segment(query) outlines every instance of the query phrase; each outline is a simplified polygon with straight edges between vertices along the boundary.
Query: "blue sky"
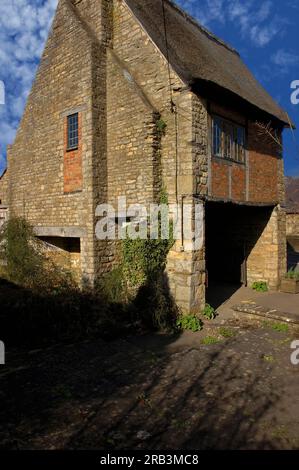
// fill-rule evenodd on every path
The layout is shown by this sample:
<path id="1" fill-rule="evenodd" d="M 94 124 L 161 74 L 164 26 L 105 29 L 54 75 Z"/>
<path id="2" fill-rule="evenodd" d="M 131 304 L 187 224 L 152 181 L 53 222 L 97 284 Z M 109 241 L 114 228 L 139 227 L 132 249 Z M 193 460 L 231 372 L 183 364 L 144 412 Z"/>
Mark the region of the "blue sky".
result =
<path id="1" fill-rule="evenodd" d="M 299 105 L 291 104 L 291 82 L 299 79 L 299 0 L 177 0 L 177 3 L 185 9 L 211 31 L 235 47 L 258 79 L 287 112 L 299 129 Z M 5 167 L 5 149 L 7 144 L 12 143 L 14 138 L 46 39 L 58 0 L 0 0 L 0 80 L 4 81 L 6 92 L 6 104 L 0 106 L 0 173 Z M 294 142 L 290 131 L 285 131 L 285 166 L 287 175 L 299 175 L 299 138 L 296 131 L 297 147 Z"/>

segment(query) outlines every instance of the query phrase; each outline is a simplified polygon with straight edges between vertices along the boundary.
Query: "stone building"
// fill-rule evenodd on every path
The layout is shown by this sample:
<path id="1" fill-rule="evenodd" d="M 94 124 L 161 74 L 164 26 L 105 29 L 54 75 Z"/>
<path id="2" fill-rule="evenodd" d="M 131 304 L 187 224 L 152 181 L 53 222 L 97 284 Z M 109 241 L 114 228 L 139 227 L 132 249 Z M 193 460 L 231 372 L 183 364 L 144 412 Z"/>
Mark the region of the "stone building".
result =
<path id="1" fill-rule="evenodd" d="M 291 209 L 287 211 L 286 222 L 287 247 L 288 260 L 288 270 L 293 269 L 299 270 L 299 211 L 291 210 Z"/>
<path id="2" fill-rule="evenodd" d="M 197 311 L 204 305 L 207 281 L 242 283 L 267 281 L 271 289 L 277 289 L 286 268 L 286 250 L 283 165 L 280 147 L 260 132 L 261 124 L 270 124 L 279 137 L 289 124 L 288 117 L 256 80 L 241 59 L 238 52 L 206 30 L 169 0 L 60 0 L 52 27 L 15 141 L 7 150 L 8 170 L 0 184 L 0 199 L 9 206 L 10 214 L 26 217 L 34 226 L 38 236 L 70 253 L 80 267 L 82 277 L 91 281 L 111 269 L 117 261 L 118 244 L 113 241 L 100 241 L 95 237 L 96 209 L 100 203 L 115 203 L 118 196 L 126 196 L 129 203 L 147 204 L 158 200 L 161 186 L 166 187 L 170 203 L 202 205 L 205 225 L 205 242 L 202 248 L 194 250 L 190 241 L 183 238 L 177 241 L 168 256 L 167 276 L 170 290 L 184 311 Z M 164 133 L 160 131 L 161 123 L 166 125 Z"/>

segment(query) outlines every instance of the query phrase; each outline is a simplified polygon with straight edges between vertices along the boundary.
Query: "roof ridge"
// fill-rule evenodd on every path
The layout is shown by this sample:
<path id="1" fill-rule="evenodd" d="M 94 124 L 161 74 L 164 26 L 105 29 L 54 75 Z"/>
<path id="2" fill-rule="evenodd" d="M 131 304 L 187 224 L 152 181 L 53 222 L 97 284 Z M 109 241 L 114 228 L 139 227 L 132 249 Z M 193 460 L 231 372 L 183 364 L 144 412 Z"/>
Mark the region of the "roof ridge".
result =
<path id="1" fill-rule="evenodd" d="M 232 46 L 221 39 L 213 33 L 199 23 L 199 21 L 194 18 L 194 17 L 190 15 L 183 9 L 176 4 L 175 1 L 171 0 L 163 0 L 165 1 L 188 21 L 198 28 L 199 29 L 210 39 L 216 42 L 227 49 L 231 52 L 235 53 L 236 55 L 240 56 L 240 53 L 234 48 Z"/>

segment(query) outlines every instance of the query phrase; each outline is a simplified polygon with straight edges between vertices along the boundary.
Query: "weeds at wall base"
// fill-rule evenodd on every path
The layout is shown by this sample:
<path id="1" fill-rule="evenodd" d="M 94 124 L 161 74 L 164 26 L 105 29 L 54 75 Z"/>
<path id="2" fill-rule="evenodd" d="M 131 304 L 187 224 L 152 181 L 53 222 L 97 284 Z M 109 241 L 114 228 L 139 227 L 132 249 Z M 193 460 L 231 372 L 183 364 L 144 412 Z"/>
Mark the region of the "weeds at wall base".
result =
<path id="1" fill-rule="evenodd" d="M 170 332 L 175 331 L 177 308 L 170 294 L 164 272 L 169 246 L 169 242 L 155 240 L 151 245 L 144 245 L 144 240 L 126 240 L 124 263 L 102 279 L 96 288 L 80 291 L 69 272 L 51 263 L 43 251 L 41 244 L 35 236 L 31 227 L 24 219 L 11 218 L 1 234 L 1 251 L 0 256 L 2 273 L 0 283 L 0 295 L 1 309 L 0 313 L 1 337 L 9 346 L 33 348 L 60 342 L 70 342 L 100 337 L 111 339 L 131 332 L 152 329 Z M 131 275 L 138 273 L 136 278 Z M 133 295 L 132 285 L 135 289 Z"/>

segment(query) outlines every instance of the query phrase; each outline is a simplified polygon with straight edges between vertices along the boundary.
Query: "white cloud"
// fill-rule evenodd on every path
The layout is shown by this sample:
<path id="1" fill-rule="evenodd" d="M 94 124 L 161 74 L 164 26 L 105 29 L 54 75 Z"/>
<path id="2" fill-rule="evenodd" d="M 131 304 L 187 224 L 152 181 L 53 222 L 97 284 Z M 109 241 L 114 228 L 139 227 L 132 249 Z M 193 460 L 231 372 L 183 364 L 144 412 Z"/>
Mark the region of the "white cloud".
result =
<path id="1" fill-rule="evenodd" d="M 271 56 L 271 62 L 282 67 L 286 67 L 295 66 L 299 64 L 299 55 L 294 53 L 288 52 L 283 49 L 279 49 L 276 53 Z"/>
<path id="2" fill-rule="evenodd" d="M 13 141 L 16 129 L 24 108 L 25 103 L 48 33 L 58 0 L 0 0 L 0 79 L 5 82 L 7 95 L 5 107 L 0 104 L 0 171 L 3 164 L 4 149 L 6 144 Z M 178 4 L 199 20 L 204 25 L 209 27 L 215 22 L 237 27 L 244 38 L 249 39 L 256 47 L 264 47 L 276 36 L 282 32 L 286 24 L 285 19 L 276 17 L 274 11 L 274 1 L 268 0 L 176 0 Z M 273 58 L 273 63 L 280 60 L 280 65 L 289 66 L 294 57 L 289 53 L 278 51 L 278 55 Z M 293 0 L 291 4 L 297 3 Z"/>
<path id="3" fill-rule="evenodd" d="M 187 11 L 193 16 L 204 26 L 208 26 L 211 22 L 216 21 L 223 23 L 225 20 L 223 13 L 225 6 L 225 0 L 204 0 L 204 2 L 200 2 L 197 0 L 177 0 L 177 2 L 181 7 Z"/>
<path id="4" fill-rule="evenodd" d="M 23 111 L 26 99 L 44 46 L 57 4 L 58 0 L 0 0 L 0 80 L 4 81 L 6 89 L 6 106 L 0 105 L 0 173 L 3 168 L 3 165 L 6 145 L 13 142 L 17 126 Z"/>
<path id="5" fill-rule="evenodd" d="M 224 22 L 224 17 L 223 13 L 224 7 L 224 0 L 207 0 L 207 10 L 209 14 L 211 20 L 217 20 L 221 22 Z"/>
<path id="6" fill-rule="evenodd" d="M 271 14 L 272 8 L 273 6 L 272 1 L 269 0 L 262 3 L 259 9 L 255 15 L 255 21 L 262 22 L 268 19 L 268 18 Z"/>
<path id="7" fill-rule="evenodd" d="M 273 1 L 269 0 L 260 1 L 256 0 L 203 0 L 199 2 L 196 0 L 176 0 L 182 7 L 187 8 L 190 13 L 197 17 L 199 21 L 207 27 L 211 27 L 214 22 L 218 22 L 232 24 L 239 29 L 243 37 L 248 39 L 257 47 L 263 47 L 270 43 L 274 37 L 282 32 L 286 24 L 286 20 L 275 15 Z"/>

